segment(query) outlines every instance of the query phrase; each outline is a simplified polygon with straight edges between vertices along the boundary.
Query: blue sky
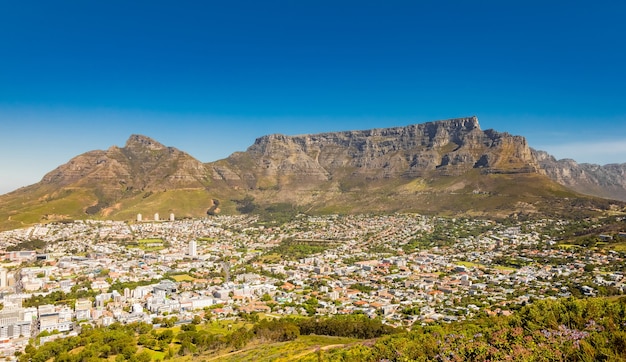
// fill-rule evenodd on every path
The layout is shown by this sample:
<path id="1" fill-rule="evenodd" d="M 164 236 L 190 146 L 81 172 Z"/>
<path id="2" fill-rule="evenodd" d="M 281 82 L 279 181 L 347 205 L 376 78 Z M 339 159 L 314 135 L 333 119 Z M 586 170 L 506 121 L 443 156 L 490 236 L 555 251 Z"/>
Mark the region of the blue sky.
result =
<path id="1" fill-rule="evenodd" d="M 0 1 L 0 153 L 0 194 L 39 181 L 44 174 L 82 152 L 123 145 L 130 134 L 140 133 L 185 151 L 206 163 L 245 149 L 258 137 L 270 133 L 297 134 L 397 126 L 471 115 L 478 116 L 482 127 L 526 136 L 531 146 L 549 151 L 557 157 L 596 163 L 626 162 L 626 5 L 616 1 L 247 1 Z"/>

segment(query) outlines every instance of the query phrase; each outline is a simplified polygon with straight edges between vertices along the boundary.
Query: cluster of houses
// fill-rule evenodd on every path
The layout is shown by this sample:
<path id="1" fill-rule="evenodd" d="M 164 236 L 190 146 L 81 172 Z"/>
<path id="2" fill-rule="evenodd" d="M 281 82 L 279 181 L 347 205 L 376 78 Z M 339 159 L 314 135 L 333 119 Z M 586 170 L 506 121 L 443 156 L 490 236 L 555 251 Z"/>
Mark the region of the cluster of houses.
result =
<path id="1" fill-rule="evenodd" d="M 585 296 L 598 295 L 598 288 L 609 288 L 618 294 L 626 292 L 621 266 L 624 261 L 624 253 L 560 247 L 541 230 L 563 227 L 568 222 L 546 220 L 504 225 L 492 221 L 443 219 L 411 214 L 392 215 L 303 216 L 281 226 L 265 227 L 252 216 L 223 216 L 193 220 L 122 222 L 93 220 L 43 225 L 0 233 L 0 248 L 5 250 L 0 268 L 0 290 L 3 308 L 0 312 L 0 353 L 8 356 L 24 347 L 30 338 L 38 336 L 40 343 L 79 332 L 84 323 L 105 326 L 113 323 L 152 322 L 173 315 L 181 324 L 198 316 L 204 319 L 231 318 L 243 313 L 271 313 L 275 315 L 323 315 L 360 313 L 381 318 L 388 324 L 409 327 L 415 323 L 451 322 L 471 317 L 479 313 L 507 313 L 510 305 L 548 297 L 566 297 L 575 292 Z M 69 301 L 33 303 L 33 299 L 59 292 L 68 294 L 87 290 L 89 296 Z M 276 255 L 273 250 L 287 242 L 315 246 L 310 254 Z M 38 250 L 16 250 L 19 245 L 35 239 L 45 241 L 45 248 Z M 436 232 L 440 239 L 427 238 Z"/>

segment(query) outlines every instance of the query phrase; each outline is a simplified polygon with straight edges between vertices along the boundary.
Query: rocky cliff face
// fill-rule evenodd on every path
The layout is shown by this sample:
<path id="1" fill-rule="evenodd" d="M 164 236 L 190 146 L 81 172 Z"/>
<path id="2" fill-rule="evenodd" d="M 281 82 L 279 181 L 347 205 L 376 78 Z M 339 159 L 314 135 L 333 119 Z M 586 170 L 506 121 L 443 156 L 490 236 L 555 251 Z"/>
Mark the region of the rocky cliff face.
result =
<path id="1" fill-rule="evenodd" d="M 350 131 L 297 136 L 270 135 L 259 138 L 245 153 L 234 154 L 223 163 L 211 166 L 215 176 L 227 181 L 242 181 L 252 188 L 275 187 L 279 188 L 290 187 L 300 188 L 342 177 L 356 177 L 368 180 L 376 180 L 400 177 L 418 177 L 433 172 L 443 175 L 459 175 L 472 169 L 480 169 L 486 173 L 502 173 L 535 172 L 536 163 L 524 138 L 490 130 L 482 131 L 476 117 L 469 117 L 400 127 L 359 131 Z"/>
<path id="2" fill-rule="evenodd" d="M 532 150 L 533 155 L 540 167 L 541 172 L 557 182 L 580 193 L 587 194 L 612 199 L 626 201 L 626 163 L 602 165 L 584 163 L 580 164 L 571 159 L 556 160 L 554 157 L 543 151 Z"/>
<path id="3" fill-rule="evenodd" d="M 69 186 L 88 187 L 97 187 L 101 189 L 101 194 L 114 198 L 125 192 L 132 191 L 151 191 L 176 188 L 196 188 L 203 187 L 207 180 L 207 170 L 203 164 L 189 155 L 172 147 L 167 147 L 147 137 L 139 135 L 132 135 L 123 148 L 114 146 L 105 151 L 91 151 L 78 156 L 44 176 L 41 182 L 45 184 L 51 184 L 61 187 Z"/>
<path id="4" fill-rule="evenodd" d="M 225 159 L 205 164 L 174 148 L 165 146 L 145 136 L 132 135 L 124 146 L 89 152 L 78 156 L 44 176 L 41 182 L 0 196 L 0 227 L 16 227 L 46 220 L 56 220 L 98 216 L 128 220 L 138 213 L 156 209 L 196 218 L 218 208 L 234 212 L 242 199 L 251 195 L 261 207 L 280 205 L 313 212 L 422 212 L 451 215 L 508 216 L 540 212 L 549 215 L 581 209 L 590 210 L 608 208 L 612 202 L 582 196 L 566 189 L 561 184 L 583 193 L 626 200 L 626 164 L 601 166 L 582 164 L 569 160 L 557 161 L 544 152 L 531 150 L 523 137 L 481 129 L 475 116 L 400 127 L 294 136 L 272 135 L 260 137 L 244 152 L 238 152 Z"/>
<path id="5" fill-rule="evenodd" d="M 530 149 L 524 138 L 491 130 L 482 131 L 475 116 L 399 127 L 291 136 L 277 134 L 260 137 L 244 152 L 235 153 L 225 160 L 204 164 L 183 152 L 141 135 L 132 135 L 122 148 L 114 146 L 105 151 L 92 151 L 78 156 L 44 176 L 40 184 L 58 187 L 89 187 L 97 189 L 103 199 L 114 200 L 129 192 L 154 191 L 173 189 L 199 189 L 218 184 L 241 191 L 261 191 L 270 190 L 286 192 L 301 190 L 335 189 L 354 182 L 381 182 L 385 180 L 445 176 L 459 176 L 475 169 L 484 174 L 540 173 L 565 186 L 581 193 L 626 201 L 626 164 L 601 166 L 588 164 L 579 164 L 572 160 L 556 160 L 547 153 Z"/>

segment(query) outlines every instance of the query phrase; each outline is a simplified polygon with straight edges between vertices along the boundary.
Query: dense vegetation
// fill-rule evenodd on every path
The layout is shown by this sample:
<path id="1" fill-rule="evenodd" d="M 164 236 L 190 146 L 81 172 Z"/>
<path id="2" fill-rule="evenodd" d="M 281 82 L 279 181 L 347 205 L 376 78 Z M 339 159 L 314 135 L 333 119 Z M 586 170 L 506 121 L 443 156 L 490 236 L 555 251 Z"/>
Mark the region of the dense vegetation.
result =
<path id="1" fill-rule="evenodd" d="M 410 332 L 388 336 L 378 339 L 372 346 L 358 345 L 350 348 L 327 351 L 324 356 L 309 356 L 306 361 L 491 361 L 499 360 L 524 361 L 615 361 L 626 359 L 626 297 L 615 301 L 604 299 L 570 299 L 557 301 L 543 300 L 523 307 L 512 316 L 484 317 L 468 322 L 419 327 Z"/>
<path id="2" fill-rule="evenodd" d="M 171 323 L 161 323 L 168 328 L 153 329 L 152 325 L 144 323 L 134 323 L 126 325 L 115 323 L 108 327 L 93 328 L 85 326 L 79 336 L 56 340 L 43 344 L 39 349 L 31 345 L 27 346 L 25 353 L 19 356 L 20 361 L 42 362 L 47 361 L 65 362 L 80 361 L 95 361 L 110 357 L 116 360 L 149 361 L 156 355 L 168 359 L 178 356 L 199 355 L 218 351 L 227 352 L 240 350 L 253 340 L 260 343 L 295 341 L 301 334 L 311 334 L 363 338 L 373 338 L 396 332 L 394 328 L 382 324 L 380 320 L 372 320 L 362 315 L 333 317 L 318 319 L 262 319 L 251 325 L 242 325 L 227 332 L 216 332 L 208 328 L 203 328 L 200 317 L 194 319 L 191 324 L 182 325 L 179 332 L 175 334 L 174 318 Z"/>
<path id="3" fill-rule="evenodd" d="M 411 332 L 403 332 L 362 315 L 310 318 L 256 319 L 254 324 L 239 324 L 226 332 L 217 332 L 208 328 L 197 318 L 190 324 L 179 327 L 154 330 L 150 324 L 138 323 L 123 325 L 117 323 L 105 328 L 84 327 L 79 336 L 49 342 L 37 349 L 29 344 L 19 361 L 94 361 L 105 358 L 117 360 L 145 361 L 174 358 L 178 356 L 216 356 L 245 348 L 264 348 L 269 343 L 288 343 L 309 334 L 360 338 L 364 342 L 337 346 L 333 349 L 312 350 L 293 358 L 306 361 L 467 361 L 505 360 L 522 361 L 614 361 L 626 359 L 626 297 L 620 299 L 585 299 L 543 300 L 522 307 L 510 316 L 485 316 L 467 322 L 416 327 Z"/>
<path id="4" fill-rule="evenodd" d="M 7 251 L 11 251 L 32 250 L 41 250 L 46 247 L 46 243 L 44 241 L 37 239 L 33 239 L 35 240 L 29 240 L 23 241 L 15 245 L 6 247 Z"/>
<path id="5" fill-rule="evenodd" d="M 22 300 L 22 307 L 37 307 L 41 305 L 52 304 L 54 305 L 59 304 L 69 304 L 73 305 L 73 302 L 77 299 L 94 297 L 99 293 L 89 288 L 89 283 L 84 283 L 73 287 L 72 287 L 70 292 L 56 291 L 46 294 L 33 294 L 30 298 Z"/>

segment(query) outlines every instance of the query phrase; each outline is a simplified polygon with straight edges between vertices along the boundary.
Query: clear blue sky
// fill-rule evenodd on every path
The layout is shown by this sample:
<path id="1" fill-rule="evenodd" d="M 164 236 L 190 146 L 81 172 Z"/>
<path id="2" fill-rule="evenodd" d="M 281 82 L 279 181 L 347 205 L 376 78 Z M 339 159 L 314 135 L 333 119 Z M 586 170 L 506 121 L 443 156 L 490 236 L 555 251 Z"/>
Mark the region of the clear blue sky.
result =
<path id="1" fill-rule="evenodd" d="M 573 158 L 580 162 L 609 163 L 626 161 L 626 5 L 620 1 L 296 1 L 36 1 L 0 1 L 0 194 L 38 181 L 47 172 L 82 152 L 123 145 L 130 134 L 139 133 L 183 150 L 202 161 L 212 161 L 248 147 L 256 137 L 271 133 L 296 134 L 396 126 L 464 116 L 478 115 L 482 127 L 526 136 L 532 147 L 547 150 L 559 158 Z"/>

